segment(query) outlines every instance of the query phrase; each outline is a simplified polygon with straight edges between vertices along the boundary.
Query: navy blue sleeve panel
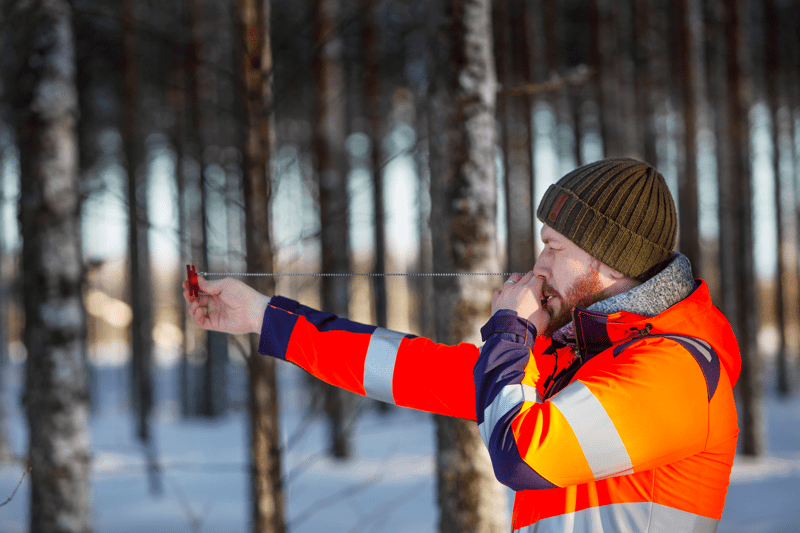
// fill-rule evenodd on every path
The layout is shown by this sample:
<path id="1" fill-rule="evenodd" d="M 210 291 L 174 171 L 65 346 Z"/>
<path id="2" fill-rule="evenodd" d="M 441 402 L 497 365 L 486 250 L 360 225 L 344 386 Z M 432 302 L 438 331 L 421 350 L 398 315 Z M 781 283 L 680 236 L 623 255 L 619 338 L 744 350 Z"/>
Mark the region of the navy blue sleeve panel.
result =
<path id="1" fill-rule="evenodd" d="M 495 474 L 499 481 L 515 490 L 555 488 L 553 484 L 546 480 L 523 461 L 516 444 L 511 425 L 522 406 L 523 401 L 541 401 L 535 387 L 522 383 L 536 336 L 536 328 L 526 320 L 518 317 L 514 311 L 501 311 L 493 316 L 482 330 L 485 342 L 473 372 L 475 383 L 477 421 L 482 438 L 489 451 Z"/>
<path id="2" fill-rule="evenodd" d="M 335 331 L 372 334 L 376 330 L 376 326 L 354 322 L 337 316 L 331 313 L 317 310 L 301 304 L 293 300 L 280 296 L 273 296 L 268 305 L 263 319 L 259 347 L 259 353 L 285 360 L 287 350 L 292 332 L 299 316 L 302 316 L 320 332 Z M 414 338 L 414 335 L 406 335 L 407 338 Z"/>

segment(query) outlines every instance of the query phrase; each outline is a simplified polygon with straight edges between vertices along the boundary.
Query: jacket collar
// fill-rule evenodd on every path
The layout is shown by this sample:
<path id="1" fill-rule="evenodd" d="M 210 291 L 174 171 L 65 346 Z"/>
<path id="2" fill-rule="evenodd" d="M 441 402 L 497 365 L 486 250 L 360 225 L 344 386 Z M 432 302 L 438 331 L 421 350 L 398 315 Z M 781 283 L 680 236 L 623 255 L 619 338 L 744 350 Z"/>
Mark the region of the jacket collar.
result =
<path id="1" fill-rule="evenodd" d="M 673 260 L 660 272 L 642 284 L 630 290 L 594 304 L 587 308 L 576 308 L 573 312 L 573 321 L 554 333 L 553 340 L 572 347 L 582 359 L 587 359 L 620 342 L 648 334 L 652 325 L 648 323 L 642 324 L 641 318 L 654 317 L 686 298 L 693 292 L 697 285 L 693 278 L 690 264 L 687 258 L 681 254 L 675 253 Z"/>

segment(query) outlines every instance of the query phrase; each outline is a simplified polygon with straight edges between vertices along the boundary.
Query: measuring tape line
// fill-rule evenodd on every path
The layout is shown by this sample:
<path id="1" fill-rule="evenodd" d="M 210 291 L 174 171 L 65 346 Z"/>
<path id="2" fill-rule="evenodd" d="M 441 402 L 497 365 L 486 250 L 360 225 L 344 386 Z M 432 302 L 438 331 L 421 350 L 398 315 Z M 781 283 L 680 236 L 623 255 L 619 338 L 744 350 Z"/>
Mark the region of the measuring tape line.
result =
<path id="1" fill-rule="evenodd" d="M 312 277 L 355 277 L 359 276 L 370 277 L 390 277 L 394 276 L 419 277 L 438 277 L 461 276 L 510 276 L 510 273 L 495 273 L 473 272 L 451 273 L 370 273 L 225 273 L 197 272 L 198 275 L 205 276 L 229 276 L 233 277 L 250 276 L 266 276 L 270 277 L 289 276 Z"/>
<path id="2" fill-rule="evenodd" d="M 374 277 L 439 277 L 462 276 L 510 276 L 510 273 L 496 273 L 474 272 L 450 273 L 349 273 L 237 273 L 227 273 L 197 272 L 194 265 L 187 265 L 187 276 L 190 296 L 197 297 L 200 291 L 197 279 L 198 275 L 203 276 L 229 276 L 233 277 L 252 276 L 266 276 L 270 277 L 287 276 L 314 277 L 353 277 L 357 276 Z"/>

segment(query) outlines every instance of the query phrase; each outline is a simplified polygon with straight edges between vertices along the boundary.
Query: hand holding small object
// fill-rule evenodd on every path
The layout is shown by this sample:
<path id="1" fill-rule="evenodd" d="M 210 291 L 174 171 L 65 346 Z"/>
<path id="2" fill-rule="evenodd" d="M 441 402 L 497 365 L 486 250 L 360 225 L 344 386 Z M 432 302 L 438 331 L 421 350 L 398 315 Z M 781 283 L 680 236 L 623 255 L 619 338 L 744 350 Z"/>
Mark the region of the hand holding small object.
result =
<path id="1" fill-rule="evenodd" d="M 189 305 L 189 311 L 195 323 L 203 329 L 218 331 L 234 334 L 251 333 L 260 333 L 264 314 L 270 298 L 262 294 L 240 281 L 230 278 L 208 281 L 187 269 L 190 278 L 183 282 L 184 297 Z"/>

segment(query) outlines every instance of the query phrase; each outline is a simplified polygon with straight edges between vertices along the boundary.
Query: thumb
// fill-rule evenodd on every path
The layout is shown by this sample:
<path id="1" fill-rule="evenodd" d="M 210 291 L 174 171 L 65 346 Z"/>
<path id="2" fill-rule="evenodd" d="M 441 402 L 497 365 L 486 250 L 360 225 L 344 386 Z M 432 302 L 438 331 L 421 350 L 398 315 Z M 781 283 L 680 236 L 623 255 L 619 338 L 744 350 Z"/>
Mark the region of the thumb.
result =
<path id="1" fill-rule="evenodd" d="M 198 285 L 201 291 L 207 294 L 214 295 L 218 294 L 222 291 L 221 282 L 224 280 L 209 281 L 202 277 L 198 275 Z"/>

